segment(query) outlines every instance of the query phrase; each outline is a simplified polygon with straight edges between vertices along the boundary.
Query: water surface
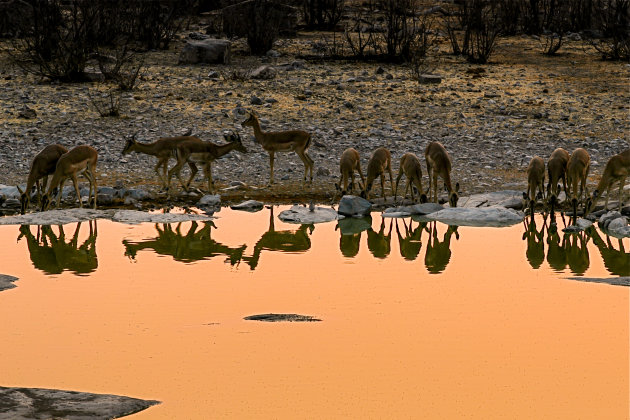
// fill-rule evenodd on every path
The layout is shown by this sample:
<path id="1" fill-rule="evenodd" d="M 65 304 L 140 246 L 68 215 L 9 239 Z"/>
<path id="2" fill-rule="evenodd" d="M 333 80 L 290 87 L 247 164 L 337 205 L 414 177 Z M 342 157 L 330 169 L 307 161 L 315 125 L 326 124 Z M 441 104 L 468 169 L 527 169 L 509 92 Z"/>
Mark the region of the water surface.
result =
<path id="1" fill-rule="evenodd" d="M 217 418 L 627 418 L 629 407 L 629 296 L 627 287 L 569 279 L 628 277 L 630 240 L 619 241 L 593 229 L 587 234 L 566 236 L 549 228 L 549 221 L 498 229 L 467 228 L 379 218 L 300 226 L 278 221 L 278 208 L 250 214 L 223 209 L 212 223 L 122 225 L 105 220 L 49 227 L 0 226 L 1 272 L 19 277 L 17 288 L 0 292 L 1 386 L 42 387 L 124 395 L 164 401 L 130 419 Z M 296 323 L 266 323 L 243 320 L 246 316 L 265 313 L 290 313 L 316 316 L 322 322 Z"/>

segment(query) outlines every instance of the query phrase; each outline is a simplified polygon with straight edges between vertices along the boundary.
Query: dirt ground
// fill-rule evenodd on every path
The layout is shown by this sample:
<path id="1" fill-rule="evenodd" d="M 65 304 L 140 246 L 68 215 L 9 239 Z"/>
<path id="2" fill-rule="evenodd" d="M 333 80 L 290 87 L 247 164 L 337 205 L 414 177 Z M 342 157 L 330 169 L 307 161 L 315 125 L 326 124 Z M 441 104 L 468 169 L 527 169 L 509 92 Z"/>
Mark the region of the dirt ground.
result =
<path id="1" fill-rule="evenodd" d="M 424 188 L 428 185 L 423 155 L 427 143 L 436 140 L 443 143 L 453 159 L 453 180 L 460 183 L 462 194 L 505 189 L 526 189 L 526 165 L 535 154 L 547 158 L 557 146 L 571 151 L 582 146 L 591 153 L 590 187 L 598 180 L 609 157 L 629 147 L 630 67 L 628 63 L 600 61 L 595 51 L 579 41 L 569 41 L 554 58 L 542 55 L 538 40 L 524 36 L 501 38 L 489 65 L 469 65 L 464 58 L 448 55 L 448 40 L 442 39 L 434 73 L 443 77 L 440 85 L 418 85 L 405 65 L 301 59 L 313 55 L 316 45 L 333 37 L 333 33 L 305 32 L 276 42 L 277 57 L 251 57 L 244 54 L 243 40 L 235 42 L 230 65 L 178 65 L 178 55 L 190 31 L 202 29 L 192 27 L 168 50 L 145 53 L 147 67 L 136 90 L 121 94 L 121 118 L 101 118 L 90 103 L 88 93 L 94 96 L 107 91 L 108 87 L 100 83 L 59 84 L 42 81 L 14 66 L 7 51 L 12 45 L 4 40 L 0 60 L 0 184 L 12 185 L 25 183 L 32 157 L 47 144 L 58 142 L 68 147 L 80 144 L 93 145 L 99 152 L 98 185 L 114 185 L 121 182 L 127 187 L 144 187 L 157 193 L 158 180 L 153 169 L 156 159 L 142 154 L 121 155 L 125 137 L 137 133 L 138 140 L 148 142 L 190 130 L 200 138 L 220 143 L 225 130 L 239 131 L 249 153 L 231 154 L 213 164 L 213 174 L 224 200 L 235 201 L 251 198 L 274 202 L 332 201 L 335 197 L 334 183 L 339 179 L 339 157 L 347 146 L 359 150 L 364 173 L 372 150 L 382 146 L 390 149 L 395 179 L 401 155 L 413 151 L 423 160 Z M 276 156 L 274 187 L 266 187 L 269 176 L 269 157 L 255 141 L 250 127 L 241 127 L 247 109 L 254 109 L 260 116 L 263 130 L 303 129 L 313 133 L 313 144 L 308 152 L 315 162 L 315 179 L 312 185 L 302 184 L 303 164 L 294 153 Z M 272 80 L 242 79 L 231 75 L 263 65 L 273 66 L 277 73 Z M 36 111 L 36 118 L 26 119 L 18 116 L 26 108 Z M 262 105 L 252 105 L 253 96 L 262 100 Z M 202 188 L 201 170 L 196 182 Z"/>

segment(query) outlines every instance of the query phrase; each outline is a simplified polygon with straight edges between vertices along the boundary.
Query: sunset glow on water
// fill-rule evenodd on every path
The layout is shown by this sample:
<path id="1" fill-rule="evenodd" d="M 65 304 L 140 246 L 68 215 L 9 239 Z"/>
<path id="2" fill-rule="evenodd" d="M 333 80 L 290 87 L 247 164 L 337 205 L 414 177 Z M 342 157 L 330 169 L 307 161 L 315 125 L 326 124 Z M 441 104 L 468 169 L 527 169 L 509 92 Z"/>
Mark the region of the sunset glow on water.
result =
<path id="1" fill-rule="evenodd" d="M 270 418 L 627 418 L 629 410 L 629 288 L 567 278 L 608 278 L 628 274 L 630 241 L 598 236 L 570 237 L 528 234 L 522 223 L 509 228 L 450 228 L 444 225 L 385 219 L 374 213 L 369 230 L 334 222 L 303 227 L 280 222 L 277 209 L 244 214 L 223 209 L 212 224 L 199 223 L 123 225 L 103 220 L 82 223 L 76 236 L 77 224 L 64 225 L 63 241 L 58 227 L 41 228 L 38 242 L 38 227 L 0 226 L 0 245 L 3 249 L 0 272 L 18 277 L 17 288 L 0 292 L 1 386 L 39 387 L 124 395 L 163 402 L 129 418 L 139 419 Z M 243 320 L 246 316 L 268 312 L 313 315 L 322 322 L 266 323 Z"/>

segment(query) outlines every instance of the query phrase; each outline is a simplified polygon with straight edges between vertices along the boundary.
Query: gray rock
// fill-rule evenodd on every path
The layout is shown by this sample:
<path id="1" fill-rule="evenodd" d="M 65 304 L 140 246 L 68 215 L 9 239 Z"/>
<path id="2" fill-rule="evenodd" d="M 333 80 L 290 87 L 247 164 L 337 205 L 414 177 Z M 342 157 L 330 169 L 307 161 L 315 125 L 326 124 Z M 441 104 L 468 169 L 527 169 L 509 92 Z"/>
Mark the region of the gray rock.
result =
<path id="1" fill-rule="evenodd" d="M 330 208 L 316 207 L 312 210 L 307 207 L 297 205 L 293 205 L 290 209 L 282 211 L 278 216 L 280 220 L 291 223 L 308 224 L 329 222 L 338 219 L 339 216 L 335 210 Z"/>
<path id="2" fill-rule="evenodd" d="M 104 218 L 109 218 L 112 213 L 107 211 L 84 208 L 71 208 L 73 209 L 52 210 L 16 216 L 9 216 L 0 218 L 0 225 L 60 225 Z"/>
<path id="3" fill-rule="evenodd" d="M 0 274 L 0 291 L 1 291 L 17 287 L 14 283 L 15 281 L 20 280 L 16 277 L 4 274 Z"/>
<path id="4" fill-rule="evenodd" d="M 204 40 L 191 40 L 186 43 L 180 53 L 179 60 L 179 64 L 195 64 L 199 63 L 220 64 L 229 64 L 231 53 L 231 41 L 220 39 L 206 39 Z"/>
<path id="5" fill-rule="evenodd" d="M 143 400 L 122 396 L 47 389 L 29 388 L 16 388 L 0 387 L 0 408 L 1 406 L 0 419 L 44 419 L 61 418 L 71 420 L 82 420 L 91 419 L 98 420 L 112 419 L 133 414 L 160 403 L 159 401 Z"/>
<path id="6" fill-rule="evenodd" d="M 605 230 L 612 236 L 621 238 L 626 237 L 630 237 L 630 227 L 628 226 L 628 222 L 625 216 L 621 216 L 610 221 L 607 225 Z"/>
<path id="7" fill-rule="evenodd" d="M 618 211 L 609 211 L 601 216 L 599 219 L 599 223 L 600 227 L 607 228 L 608 225 L 612 220 L 623 217 Z"/>
<path id="8" fill-rule="evenodd" d="M 328 176 L 330 175 L 330 171 L 328 168 L 320 167 L 319 167 L 316 172 L 316 176 Z"/>
<path id="9" fill-rule="evenodd" d="M 124 196 L 132 198 L 132 199 L 140 201 L 145 200 L 151 200 L 154 196 L 149 192 L 143 189 L 129 189 L 124 192 Z"/>
<path id="10" fill-rule="evenodd" d="M 401 218 L 410 217 L 411 213 L 405 211 L 401 211 L 397 208 L 388 208 L 382 213 L 382 217 L 387 218 Z"/>
<path id="11" fill-rule="evenodd" d="M 450 225 L 488 227 L 503 227 L 513 225 L 523 221 L 524 213 L 502 207 L 478 208 L 464 208 L 458 207 L 456 208 L 446 208 L 437 212 L 424 216 L 430 220 L 436 220 Z"/>
<path id="12" fill-rule="evenodd" d="M 585 230 L 591 227 L 594 224 L 590 221 L 582 218 L 578 218 L 576 225 L 582 229 Z"/>
<path id="13" fill-rule="evenodd" d="M 210 71 L 207 77 L 211 79 L 218 79 L 220 76 L 219 72 L 215 71 Z"/>
<path id="14" fill-rule="evenodd" d="M 562 229 L 563 232 L 568 233 L 578 233 L 583 231 L 584 230 L 580 227 L 576 225 L 571 225 Z"/>
<path id="15" fill-rule="evenodd" d="M 255 105 L 262 105 L 263 103 L 262 99 L 256 96 L 252 96 L 250 100 L 250 104 Z"/>
<path id="16" fill-rule="evenodd" d="M 243 202 L 236 205 L 230 206 L 231 209 L 236 210 L 241 210 L 245 211 L 254 212 L 261 210 L 263 207 L 263 203 L 255 200 L 248 200 Z"/>
<path id="17" fill-rule="evenodd" d="M 568 277 L 567 279 L 586 282 L 599 283 L 603 283 L 612 285 L 617 286 L 621 286 L 630 287 L 630 277 L 621 277 L 599 278 L 577 277 Z"/>
<path id="18" fill-rule="evenodd" d="M 397 209 L 401 212 L 406 212 L 412 215 L 424 215 L 433 213 L 444 209 L 444 206 L 437 203 L 420 203 L 422 204 L 417 204 L 409 206 L 402 206 Z"/>
<path id="19" fill-rule="evenodd" d="M 458 204 L 459 207 L 472 208 L 499 206 L 518 210 L 522 209 L 522 191 L 510 190 L 505 190 L 503 191 L 499 191 L 472 195 L 468 197 L 460 197 Z"/>
<path id="20" fill-rule="evenodd" d="M 115 200 L 113 195 L 109 194 L 108 194 L 101 193 L 97 194 L 97 205 L 110 205 L 114 204 Z"/>
<path id="21" fill-rule="evenodd" d="M 268 322 L 317 322 L 322 320 L 311 316 L 295 314 L 278 314 L 271 313 L 267 314 L 263 314 L 255 315 L 248 316 L 243 319 L 250 320 Z"/>
<path id="22" fill-rule="evenodd" d="M 249 77 L 252 79 L 267 80 L 275 78 L 277 73 L 275 69 L 271 66 L 263 65 L 253 70 L 249 73 Z"/>
<path id="23" fill-rule="evenodd" d="M 351 195 L 346 195 L 341 198 L 337 212 L 342 215 L 347 216 L 364 216 L 369 215 L 372 207 L 372 203 L 360 197 Z"/>
<path id="24" fill-rule="evenodd" d="M 18 189 L 16 186 L 12 186 L 4 185 L 0 184 L 0 196 L 4 196 L 6 200 L 7 199 L 12 198 L 18 199 L 20 198 L 20 194 Z M 20 185 L 20 188 L 24 189 L 27 187 L 24 185 Z"/>
<path id="25" fill-rule="evenodd" d="M 422 74 L 420 75 L 419 75 L 417 80 L 419 83 L 426 84 L 437 84 L 441 83 L 442 79 L 442 77 L 437 75 Z"/>
<path id="26" fill-rule="evenodd" d="M 219 195 L 203 195 L 199 200 L 197 204 L 200 207 L 215 207 L 220 206 L 221 202 L 221 196 Z"/>

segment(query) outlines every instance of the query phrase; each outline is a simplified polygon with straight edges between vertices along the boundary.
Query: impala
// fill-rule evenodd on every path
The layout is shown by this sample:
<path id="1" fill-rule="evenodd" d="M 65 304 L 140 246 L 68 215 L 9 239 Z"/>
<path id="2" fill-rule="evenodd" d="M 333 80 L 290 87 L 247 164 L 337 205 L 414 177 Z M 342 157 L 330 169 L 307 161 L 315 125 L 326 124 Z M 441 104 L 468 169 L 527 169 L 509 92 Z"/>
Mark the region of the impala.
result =
<path id="1" fill-rule="evenodd" d="M 431 190 L 433 187 L 434 198 L 434 202 L 438 203 L 437 184 L 437 179 L 439 175 L 444 181 L 449 194 L 449 205 L 456 208 L 458 199 L 459 184 L 457 182 L 454 190 L 452 186 L 450 175 L 452 165 L 450 156 L 441 143 L 433 140 L 426 148 L 425 156 L 430 185 L 429 186 L 429 197 L 431 197 Z"/>
<path id="2" fill-rule="evenodd" d="M 136 141 L 135 134 L 128 139 L 122 152 L 123 156 L 132 152 L 141 153 L 157 157 L 158 161 L 155 167 L 155 171 L 162 184 L 162 187 L 166 187 L 167 183 L 166 177 L 167 175 L 167 165 L 170 158 L 173 157 L 175 149 L 179 143 L 192 141 L 201 142 L 198 137 L 186 135 L 187 136 L 169 137 L 161 138 L 152 143 L 141 143 Z M 191 170 L 193 170 L 193 165 L 189 163 Z M 162 167 L 162 173 L 159 172 Z"/>
<path id="3" fill-rule="evenodd" d="M 414 200 L 414 185 L 420 196 L 420 202 L 423 203 L 428 201 L 427 197 L 422 188 L 422 170 L 420 161 L 416 155 L 412 153 L 406 153 L 401 157 L 398 175 L 396 180 L 394 196 L 396 198 L 399 182 L 403 174 L 407 177 L 407 185 L 403 197 L 403 202 L 408 190 L 411 190 L 411 196 L 413 202 Z"/>
<path id="4" fill-rule="evenodd" d="M 262 132 L 257 114 L 250 112 L 248 117 L 241 125 L 244 127 L 249 126 L 253 128 L 256 140 L 270 156 L 270 178 L 269 185 L 273 184 L 274 180 L 273 171 L 274 160 L 276 152 L 285 152 L 294 151 L 300 158 L 304 164 L 305 169 L 304 180 L 306 183 L 307 174 L 310 169 L 310 181 L 312 184 L 313 176 L 313 168 L 314 162 L 311 157 L 306 153 L 311 143 L 311 134 L 301 130 L 292 130 L 277 132 Z"/>
<path id="5" fill-rule="evenodd" d="M 89 182 L 88 204 L 91 196 L 93 200 L 93 207 L 96 208 L 97 203 L 97 184 L 95 171 L 98 158 L 98 152 L 93 148 L 86 145 L 80 145 L 72 149 L 60 157 L 57 163 L 55 171 L 47 192 L 42 198 L 41 209 L 43 211 L 48 209 L 51 201 L 50 197 L 53 190 L 59 186 L 57 201 L 57 207 L 59 207 L 61 198 L 63 191 L 63 185 L 68 178 L 72 179 L 79 202 L 79 206 L 82 207 L 82 202 L 78 185 L 77 175 L 82 173 Z"/>
<path id="6" fill-rule="evenodd" d="M 523 197 L 525 201 L 523 208 L 529 205 L 530 210 L 533 214 L 537 198 L 544 199 L 544 195 L 545 165 L 544 160 L 538 156 L 534 156 L 529 163 L 527 170 L 528 187 L 526 193 L 523 193 Z"/>
<path id="7" fill-rule="evenodd" d="M 381 147 L 375 150 L 368 163 L 367 174 L 367 178 L 361 196 L 369 200 L 369 194 L 372 188 L 375 179 L 380 176 L 382 194 L 385 201 L 386 197 L 384 183 L 385 171 L 389 171 L 390 181 L 390 185 L 393 189 L 393 176 L 391 168 L 391 153 L 386 149 Z"/>
<path id="8" fill-rule="evenodd" d="M 617 182 L 619 183 L 619 211 L 621 212 L 623 205 L 623 190 L 626 179 L 630 173 L 630 149 L 625 151 L 611 157 L 606 165 L 601 179 L 593 193 L 591 206 L 594 207 L 597 199 L 606 191 L 606 198 L 604 207 L 607 211 L 611 187 Z"/>
<path id="9" fill-rule="evenodd" d="M 175 149 L 175 154 L 177 161 L 176 165 L 168 171 L 168 177 L 166 190 L 170 193 L 170 184 L 173 174 L 177 176 L 185 191 L 189 190 L 190 184 L 198 170 L 195 162 L 200 163 L 204 166 L 204 173 L 208 181 L 208 189 L 211 194 L 214 190 L 214 183 L 212 178 L 211 165 L 213 161 L 234 150 L 244 153 L 248 153 L 246 149 L 242 144 L 240 136 L 236 133 L 224 134 L 227 144 L 218 145 L 208 141 L 208 142 L 193 140 L 185 141 L 178 144 Z M 188 162 L 192 170 L 189 180 L 184 184 L 180 174 L 182 166 Z"/>
<path id="10" fill-rule="evenodd" d="M 586 187 L 586 178 L 591 165 L 591 158 L 586 150 L 579 147 L 572 152 L 567 165 L 567 186 L 569 187 L 569 191 L 567 194 L 567 200 L 570 199 L 573 207 L 573 217 L 577 219 L 577 207 L 584 194 L 588 195 L 588 191 Z M 580 194 L 577 193 L 578 181 L 580 184 Z M 587 202 L 586 208 L 591 207 Z"/>
<path id="11" fill-rule="evenodd" d="M 547 168 L 548 173 L 547 196 L 549 198 L 553 195 L 557 198 L 559 194 L 560 190 L 558 182 L 562 179 L 565 195 L 567 192 L 566 173 L 568 161 L 569 161 L 570 157 L 569 153 L 563 148 L 557 148 L 552 153 L 548 161 Z"/>
<path id="12" fill-rule="evenodd" d="M 364 185 L 359 184 L 359 188 L 362 190 L 365 184 L 365 179 L 361 170 L 359 153 L 353 148 L 347 148 L 342 154 L 340 160 L 340 170 L 341 176 L 339 184 L 335 184 L 335 188 L 340 191 L 343 196 L 349 191 L 354 191 L 354 173 L 356 169 Z M 348 190 L 348 180 L 350 177 L 350 190 Z M 343 189 L 341 189 L 341 185 L 343 185 Z"/>
<path id="13" fill-rule="evenodd" d="M 35 156 L 32 162 L 27 182 L 26 188 L 23 192 L 18 186 L 18 190 L 21 194 L 20 198 L 21 204 L 21 214 L 24 214 L 26 209 L 30 204 L 31 191 L 34 185 L 36 186 L 38 199 L 39 197 L 41 201 L 41 194 L 45 191 L 47 182 L 48 175 L 54 174 L 57 162 L 62 155 L 68 151 L 64 146 L 57 144 L 46 146 L 46 147 Z M 40 179 L 43 179 L 41 189 L 40 188 Z"/>

